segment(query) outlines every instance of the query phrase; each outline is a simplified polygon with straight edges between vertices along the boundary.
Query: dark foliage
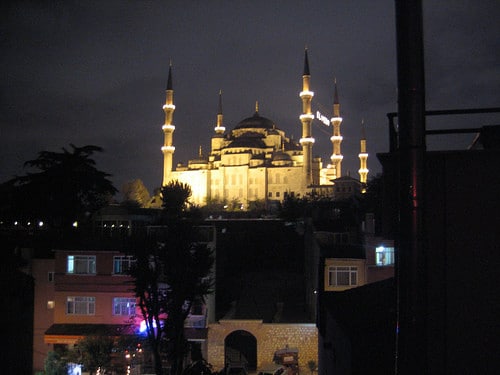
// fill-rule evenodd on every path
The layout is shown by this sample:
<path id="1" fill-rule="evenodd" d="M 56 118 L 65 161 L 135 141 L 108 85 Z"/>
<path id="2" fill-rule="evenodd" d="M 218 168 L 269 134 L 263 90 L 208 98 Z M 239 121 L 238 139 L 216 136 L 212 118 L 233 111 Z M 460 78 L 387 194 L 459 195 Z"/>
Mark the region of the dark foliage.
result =
<path id="1" fill-rule="evenodd" d="M 96 152 L 102 152 L 101 147 L 90 145 L 78 147 L 71 144 L 72 151 L 62 148 L 62 152 L 41 151 L 36 159 L 25 162 L 25 167 L 35 169 L 35 172 L 29 172 L 24 176 L 19 176 L 0 185 L 1 201 L 0 206 L 2 218 L 36 222 L 41 221 L 54 228 L 66 228 L 76 221 L 83 221 L 89 218 L 92 213 L 109 202 L 111 198 L 117 191 L 109 179 L 110 175 L 97 169 L 94 160 L 90 157 Z"/>
<path id="2" fill-rule="evenodd" d="M 181 374 L 183 370 L 183 361 L 187 348 L 187 341 L 184 335 L 184 322 L 190 312 L 193 302 L 204 301 L 204 297 L 212 292 L 212 283 L 211 274 L 214 260 L 212 250 L 203 242 L 198 242 L 197 231 L 197 221 L 189 218 L 188 201 L 192 191 L 188 185 L 174 182 L 161 188 L 165 211 L 160 224 L 150 231 L 145 245 L 135 253 L 137 262 L 131 271 L 134 281 L 134 290 L 139 302 L 139 306 L 147 326 L 148 343 L 152 351 L 155 363 L 155 373 L 162 374 L 162 357 L 165 353 L 170 362 L 172 374 Z"/>

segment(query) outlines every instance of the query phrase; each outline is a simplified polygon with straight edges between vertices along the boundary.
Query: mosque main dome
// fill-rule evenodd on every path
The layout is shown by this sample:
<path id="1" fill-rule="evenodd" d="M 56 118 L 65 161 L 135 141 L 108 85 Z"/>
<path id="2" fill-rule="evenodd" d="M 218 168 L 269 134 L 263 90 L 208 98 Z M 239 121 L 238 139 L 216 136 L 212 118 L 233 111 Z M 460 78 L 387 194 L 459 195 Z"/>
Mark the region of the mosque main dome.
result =
<path id="1" fill-rule="evenodd" d="M 271 120 L 265 117 L 258 115 L 260 114 L 256 111 L 253 116 L 247 118 L 238 123 L 234 129 L 275 129 L 276 127 L 275 123 Z"/>

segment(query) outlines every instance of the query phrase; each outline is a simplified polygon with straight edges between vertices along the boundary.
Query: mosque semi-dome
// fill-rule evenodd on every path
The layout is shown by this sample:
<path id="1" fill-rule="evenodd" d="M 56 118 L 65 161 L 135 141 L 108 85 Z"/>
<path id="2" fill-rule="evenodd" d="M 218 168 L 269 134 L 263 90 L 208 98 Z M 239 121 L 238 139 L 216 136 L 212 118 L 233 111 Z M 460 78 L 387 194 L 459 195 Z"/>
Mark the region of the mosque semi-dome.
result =
<path id="1" fill-rule="evenodd" d="M 290 155 L 282 151 L 278 151 L 274 153 L 273 157 L 273 161 L 290 161 L 292 160 Z"/>
<path id="2" fill-rule="evenodd" d="M 238 137 L 230 143 L 229 144 L 226 148 L 247 148 L 245 147 L 252 148 L 266 148 L 266 145 L 262 139 L 263 138 L 257 137 L 246 137 L 240 136 L 242 137 Z"/>

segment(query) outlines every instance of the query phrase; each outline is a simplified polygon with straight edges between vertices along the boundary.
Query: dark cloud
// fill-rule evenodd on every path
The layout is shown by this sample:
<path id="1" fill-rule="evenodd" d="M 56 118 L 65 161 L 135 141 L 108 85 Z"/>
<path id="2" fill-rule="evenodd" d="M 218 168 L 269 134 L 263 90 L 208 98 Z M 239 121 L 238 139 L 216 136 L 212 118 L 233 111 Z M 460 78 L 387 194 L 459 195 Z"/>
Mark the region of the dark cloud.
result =
<path id="1" fill-rule="evenodd" d="M 271 118 L 290 135 L 300 139 L 300 92 L 304 46 L 309 48 L 312 88 L 316 93 L 312 104 L 331 111 L 333 96 L 333 80 L 337 79 L 341 103 L 344 168 L 356 176 L 361 120 L 365 120 L 369 154 L 369 168 L 375 173 L 381 170 L 374 153 L 387 151 L 388 137 L 386 114 L 397 110 L 394 0 L 367 1 L 112 1 L 12 2 L 3 5 L 1 29 L 0 148 L 0 181 L 22 172 L 22 162 L 35 157 L 39 150 L 57 150 L 70 144 L 97 144 L 107 151 L 98 157 L 98 167 L 114 175 L 115 185 L 119 188 L 128 180 L 141 178 L 150 190 L 160 184 L 162 170 L 162 113 L 169 61 L 173 61 L 176 110 L 174 116 L 175 163 L 196 156 L 200 145 L 207 151 L 216 118 L 219 89 L 223 90 L 225 126 L 231 128 L 244 118 L 252 115 L 257 100 L 262 115 Z M 500 60 L 498 45 L 500 7 L 497 1 L 458 1 L 424 1 L 424 14 L 427 105 L 429 109 L 499 106 Z M 326 162 L 331 152 L 330 129 L 318 123 L 314 125 L 315 151 Z M 496 121 L 489 116 L 477 120 L 467 119 L 461 126 L 471 126 L 470 121 Z"/>

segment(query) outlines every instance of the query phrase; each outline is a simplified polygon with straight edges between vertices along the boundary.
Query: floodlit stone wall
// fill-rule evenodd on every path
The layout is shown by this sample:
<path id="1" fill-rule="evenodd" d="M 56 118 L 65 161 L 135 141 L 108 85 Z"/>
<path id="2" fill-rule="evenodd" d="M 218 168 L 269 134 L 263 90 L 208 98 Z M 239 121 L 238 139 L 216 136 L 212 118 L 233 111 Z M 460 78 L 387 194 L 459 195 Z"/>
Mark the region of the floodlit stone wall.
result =
<path id="1" fill-rule="evenodd" d="M 299 366 L 301 372 L 308 373 L 307 362 L 313 360 L 318 364 L 318 336 L 317 329 L 315 324 L 292 324 L 264 323 L 260 320 L 222 320 L 217 323 L 209 325 L 207 345 L 207 361 L 213 365 L 215 370 L 221 370 L 224 366 L 225 347 L 224 342 L 226 337 L 233 332 L 240 330 L 246 331 L 253 335 L 256 339 L 257 345 L 257 371 L 268 368 L 273 367 L 273 358 L 275 351 L 286 347 L 299 349 Z"/>

